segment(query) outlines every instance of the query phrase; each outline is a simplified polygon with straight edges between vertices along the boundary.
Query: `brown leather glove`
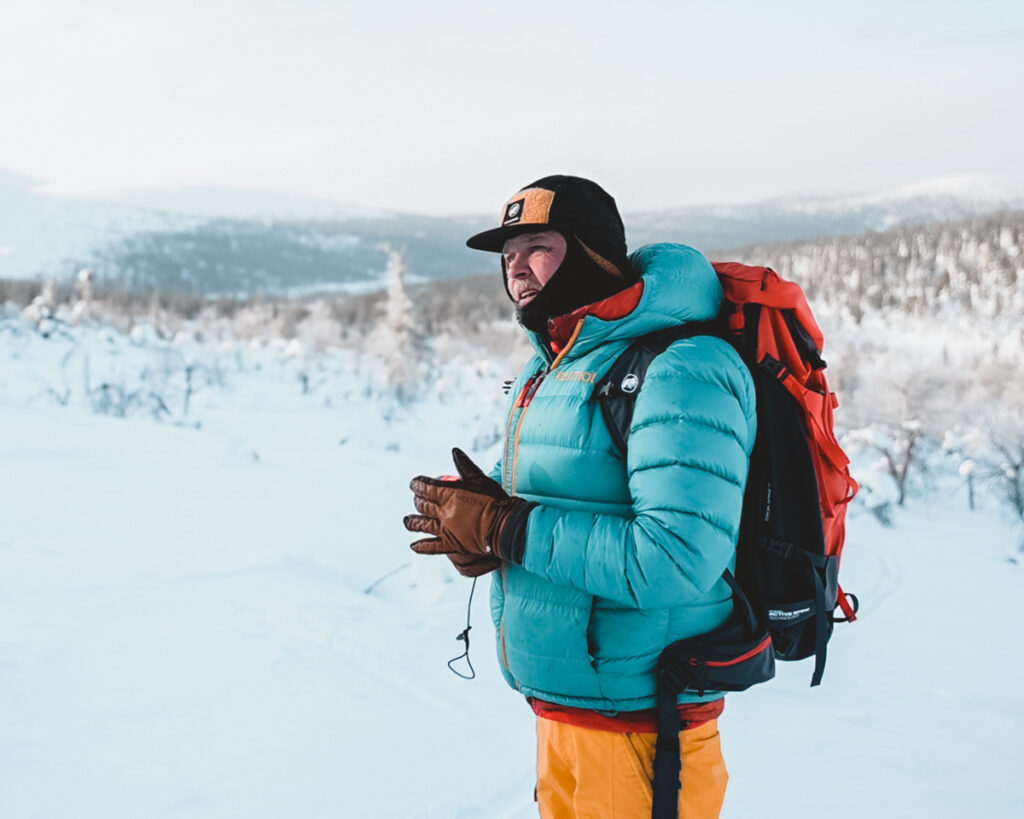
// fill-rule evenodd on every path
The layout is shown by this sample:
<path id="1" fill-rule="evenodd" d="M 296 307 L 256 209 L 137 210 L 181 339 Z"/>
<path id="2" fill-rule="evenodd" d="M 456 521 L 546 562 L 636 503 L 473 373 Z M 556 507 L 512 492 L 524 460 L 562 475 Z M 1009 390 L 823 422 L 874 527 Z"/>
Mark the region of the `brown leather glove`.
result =
<path id="1" fill-rule="evenodd" d="M 478 556 L 458 553 L 446 555 L 457 571 L 464 577 L 476 578 L 499 568 L 502 562 L 500 558 L 488 555 Z"/>
<path id="2" fill-rule="evenodd" d="M 487 476 L 457 447 L 453 452 L 453 459 L 459 474 L 458 478 L 433 478 L 422 476 L 413 479 L 410 486 L 414 493 L 414 502 L 419 515 L 407 515 L 404 520 L 405 527 L 411 532 L 424 533 L 433 536 L 413 543 L 410 547 L 419 554 L 447 554 L 460 573 L 476 576 L 496 568 L 492 563 L 495 558 L 521 563 L 525 546 L 526 518 L 536 504 L 507 494 L 498 483 Z"/>

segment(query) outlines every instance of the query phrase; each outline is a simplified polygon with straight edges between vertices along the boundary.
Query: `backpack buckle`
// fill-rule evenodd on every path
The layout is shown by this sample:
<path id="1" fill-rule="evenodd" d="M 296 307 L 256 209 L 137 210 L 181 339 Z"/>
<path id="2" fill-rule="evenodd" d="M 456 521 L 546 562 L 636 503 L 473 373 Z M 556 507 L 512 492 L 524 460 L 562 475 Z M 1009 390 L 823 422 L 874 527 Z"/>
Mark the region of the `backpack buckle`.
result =
<path id="1" fill-rule="evenodd" d="M 658 674 L 660 681 L 660 685 L 664 685 L 675 694 L 679 694 L 696 689 L 699 696 L 703 696 L 705 687 L 704 680 L 706 669 L 702 660 L 696 657 L 688 655 L 681 656 L 677 655 L 666 660 L 664 651 L 659 664 Z"/>
<path id="2" fill-rule="evenodd" d="M 765 370 L 774 378 L 781 381 L 785 379 L 789 372 L 787 367 L 780 361 L 769 355 L 765 355 L 759 363 L 761 367 Z"/>
<path id="3" fill-rule="evenodd" d="M 662 680 L 673 692 L 680 693 L 686 691 L 689 687 L 691 683 L 689 676 L 683 671 L 683 663 L 678 659 L 674 659 L 673 661 L 664 665 L 660 672 Z"/>

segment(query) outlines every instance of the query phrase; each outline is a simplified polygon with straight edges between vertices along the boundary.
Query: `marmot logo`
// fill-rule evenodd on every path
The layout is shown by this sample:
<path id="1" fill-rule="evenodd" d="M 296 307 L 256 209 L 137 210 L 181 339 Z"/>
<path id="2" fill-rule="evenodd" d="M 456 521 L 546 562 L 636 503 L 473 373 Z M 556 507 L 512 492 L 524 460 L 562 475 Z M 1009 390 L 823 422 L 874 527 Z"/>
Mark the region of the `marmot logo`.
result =
<path id="1" fill-rule="evenodd" d="M 578 381 L 590 384 L 595 383 L 598 374 L 594 372 L 576 371 L 558 371 L 556 374 L 556 380 L 561 381 Z"/>
<path id="2" fill-rule="evenodd" d="M 623 393 L 630 394 L 635 392 L 639 386 L 639 379 L 637 375 L 633 373 L 628 373 L 623 379 L 620 386 Z"/>
<path id="3" fill-rule="evenodd" d="M 516 223 L 521 219 L 523 211 L 525 199 L 519 199 L 507 205 L 502 224 L 502 226 Z"/>

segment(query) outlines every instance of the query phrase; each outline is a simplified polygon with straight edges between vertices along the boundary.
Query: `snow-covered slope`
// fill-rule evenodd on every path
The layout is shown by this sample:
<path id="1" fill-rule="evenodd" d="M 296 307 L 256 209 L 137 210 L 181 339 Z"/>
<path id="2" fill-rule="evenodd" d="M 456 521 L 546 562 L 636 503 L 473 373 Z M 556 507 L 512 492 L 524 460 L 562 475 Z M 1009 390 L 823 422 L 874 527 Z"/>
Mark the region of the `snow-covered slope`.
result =
<path id="1" fill-rule="evenodd" d="M 213 188 L 153 189 L 96 198 L 51 194 L 36 180 L 0 169 L 0 278 L 25 279 L 43 278 L 70 279 L 81 265 L 97 265 L 108 282 L 114 279 L 128 279 L 139 258 L 122 258 L 136 250 L 140 237 L 161 237 L 160 244 L 177 241 L 185 246 L 194 233 L 216 220 L 226 221 L 225 232 L 234 228 L 237 242 L 278 222 L 336 222 L 347 219 L 387 219 L 386 214 L 329 200 L 260 191 Z M 318 246 L 327 241 L 315 234 L 307 240 Z"/>
<path id="2" fill-rule="evenodd" d="M 216 294 L 289 293 L 379 286 L 386 259 L 381 242 L 404 248 L 411 276 L 421 280 L 444 279 L 493 270 L 492 259 L 464 248 L 465 237 L 490 224 L 492 217 L 445 217 L 377 212 L 336 201 L 268 192 L 207 188 L 164 189 L 126 193 L 99 201 L 48 194 L 35 181 L 0 170 L 0 278 L 71 278 L 83 264 L 96 268 L 100 285 Z M 854 234 L 901 224 L 965 218 L 1024 206 L 1022 196 L 1002 191 L 982 177 L 953 177 L 881 193 L 857 195 L 800 195 L 747 204 L 698 206 L 624 215 L 631 248 L 653 241 L 681 241 L 710 252 L 757 243 Z"/>
<path id="3" fill-rule="evenodd" d="M 691 206 L 654 213 L 636 214 L 626 220 L 632 245 L 663 240 L 669 236 L 706 250 L 724 250 L 751 244 L 856 234 L 871 230 L 885 230 L 898 225 L 964 219 L 985 214 L 1024 207 L 1024 195 L 1001 189 L 987 178 L 978 176 L 957 176 L 931 180 L 890 190 L 857 194 L 795 194 L 747 204 L 707 206 Z"/>
<path id="4" fill-rule="evenodd" d="M 79 266 L 93 262 L 99 249 L 141 232 L 182 230 L 192 228 L 204 220 L 194 215 L 185 215 L 115 203 L 96 202 L 40 193 L 38 181 L 0 169 L 0 278 L 19 279 L 54 278 L 61 280 L 72 279 Z"/>
<path id="5" fill-rule="evenodd" d="M 353 219 L 387 218 L 389 213 L 327 198 L 240 188 L 206 187 L 143 189 L 104 196 L 103 200 L 127 206 L 216 219 L 308 221 L 341 221 Z"/>
<path id="6" fill-rule="evenodd" d="M 471 683 L 452 676 L 445 662 L 459 653 L 469 585 L 441 560 L 412 557 L 400 518 L 410 510 L 409 477 L 450 472 L 449 447 L 462 445 L 484 464 L 494 458 L 504 367 L 472 360 L 448 366 L 419 403 L 403 408 L 377 389 L 375 369 L 350 352 L 303 359 L 280 347 L 163 342 L 141 330 L 127 338 L 103 329 L 73 329 L 47 337 L 7 321 L 0 332 L 0 680 L 0 789 L 4 819 L 182 817 L 416 817 L 442 819 L 533 816 L 533 715 L 497 675 L 483 579 L 474 602 L 471 658 L 479 676 Z M 810 664 L 784 665 L 773 683 L 731 698 L 721 725 L 731 779 L 725 817 L 806 818 L 1020 816 L 1024 811 L 1018 736 L 1024 709 L 1014 691 L 1022 669 L 1021 567 L 1007 562 L 1016 536 L 991 506 L 969 514 L 960 487 L 939 482 L 928 499 L 899 512 L 891 529 L 858 510 L 851 519 L 843 584 L 861 597 L 862 619 L 835 634 L 823 686 L 810 690 Z M 120 419 L 85 401 L 102 384 L 158 393 L 169 412 L 138 402 Z M 189 412 L 183 413 L 184 372 L 197 373 Z"/>
<path id="7" fill-rule="evenodd" d="M 979 176 L 963 175 L 939 178 L 884 191 L 853 195 L 815 196 L 791 196 L 770 200 L 770 203 L 790 212 L 812 215 L 859 214 L 865 221 L 866 227 L 875 230 L 884 230 L 896 224 L 957 220 L 997 210 L 1023 206 L 1024 197 L 1012 194 L 995 186 L 990 179 Z"/>

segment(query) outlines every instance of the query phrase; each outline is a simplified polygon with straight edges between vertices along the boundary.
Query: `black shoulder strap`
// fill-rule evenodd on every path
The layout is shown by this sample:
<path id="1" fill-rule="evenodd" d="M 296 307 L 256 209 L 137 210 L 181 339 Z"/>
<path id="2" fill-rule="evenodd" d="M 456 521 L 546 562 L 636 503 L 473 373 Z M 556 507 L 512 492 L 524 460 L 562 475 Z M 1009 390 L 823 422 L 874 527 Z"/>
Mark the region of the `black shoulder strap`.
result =
<path id="1" fill-rule="evenodd" d="M 719 320 L 703 322 L 694 322 L 670 328 L 638 338 L 619 357 L 596 387 L 594 393 L 614 442 L 621 455 L 625 457 L 636 397 L 641 387 L 650 364 L 656 356 L 663 352 L 674 342 L 681 339 L 705 335 L 725 337 L 725 325 Z"/>

